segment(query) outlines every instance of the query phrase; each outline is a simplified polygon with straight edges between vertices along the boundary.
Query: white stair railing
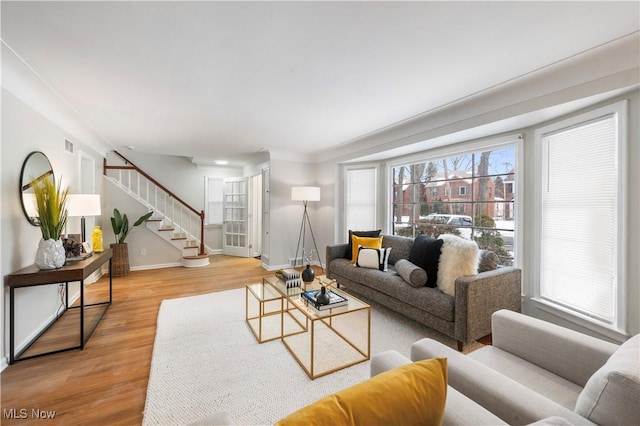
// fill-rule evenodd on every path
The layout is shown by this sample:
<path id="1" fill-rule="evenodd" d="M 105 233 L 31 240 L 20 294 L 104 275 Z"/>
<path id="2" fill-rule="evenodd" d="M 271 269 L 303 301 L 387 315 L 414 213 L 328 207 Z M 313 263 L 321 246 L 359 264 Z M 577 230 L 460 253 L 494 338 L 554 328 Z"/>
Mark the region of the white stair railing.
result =
<path id="1" fill-rule="evenodd" d="M 162 219 L 162 229 L 173 231 L 173 238 L 183 238 L 189 242 L 193 241 L 198 248 L 199 255 L 206 254 L 204 246 L 204 212 L 196 210 L 163 186 L 116 151 L 112 152 L 124 161 L 124 165 L 107 165 L 107 159 L 104 160 L 104 175 L 109 178 L 124 191 L 146 206 L 150 210 L 154 210 L 154 219 Z"/>

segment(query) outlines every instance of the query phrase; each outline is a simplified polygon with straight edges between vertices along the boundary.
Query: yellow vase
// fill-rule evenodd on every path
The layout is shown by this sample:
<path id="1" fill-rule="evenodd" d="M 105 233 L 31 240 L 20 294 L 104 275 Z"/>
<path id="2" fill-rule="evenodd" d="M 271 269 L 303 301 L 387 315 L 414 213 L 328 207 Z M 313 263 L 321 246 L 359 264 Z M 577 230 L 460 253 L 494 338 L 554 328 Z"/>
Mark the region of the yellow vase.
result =
<path id="1" fill-rule="evenodd" d="M 96 252 L 103 252 L 103 239 L 102 232 L 99 226 L 95 226 L 95 227 L 92 233 L 92 241 L 93 251 Z"/>

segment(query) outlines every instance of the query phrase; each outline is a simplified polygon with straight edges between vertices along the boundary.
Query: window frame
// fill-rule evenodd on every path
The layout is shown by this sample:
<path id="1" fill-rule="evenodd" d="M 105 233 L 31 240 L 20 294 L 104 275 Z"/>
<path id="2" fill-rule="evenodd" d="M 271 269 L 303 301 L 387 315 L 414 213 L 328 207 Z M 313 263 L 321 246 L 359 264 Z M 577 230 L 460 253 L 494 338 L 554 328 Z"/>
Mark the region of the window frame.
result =
<path id="1" fill-rule="evenodd" d="M 516 164 L 514 177 L 515 179 L 514 186 L 516 194 L 520 194 L 514 201 L 514 211 L 513 218 L 514 222 L 513 249 L 513 267 L 521 268 L 524 261 L 522 237 L 524 233 L 523 209 L 524 191 L 524 177 L 526 168 L 524 154 L 524 138 L 522 132 L 516 132 L 490 136 L 436 148 L 430 150 L 396 158 L 388 161 L 384 164 L 386 181 L 382 184 L 385 190 L 386 206 L 383 228 L 387 234 L 393 234 L 393 189 L 394 183 L 393 168 L 419 162 L 424 162 L 489 150 L 494 150 L 512 146 L 516 149 L 515 160 Z M 523 291 L 525 282 L 523 276 Z"/>
<path id="2" fill-rule="evenodd" d="M 628 171 L 627 165 L 629 136 L 628 115 L 628 101 L 625 100 L 578 114 L 568 118 L 550 123 L 534 130 L 535 154 L 535 202 L 538 207 L 542 205 L 543 190 L 542 186 L 543 178 L 543 138 L 548 134 L 584 125 L 612 114 L 617 114 L 617 133 L 618 137 L 616 154 L 618 166 L 618 195 L 616 225 L 617 238 L 616 245 L 617 253 L 616 266 L 617 286 L 614 300 L 615 308 L 614 320 L 610 324 L 560 304 L 551 301 L 541 296 L 540 280 L 541 276 L 541 262 L 542 208 L 536 208 L 535 213 L 534 236 L 535 234 L 533 280 L 531 299 L 537 308 L 550 313 L 586 328 L 620 341 L 626 338 L 627 328 L 626 320 L 627 314 L 627 306 L 626 302 L 628 293 L 627 275 L 628 255 L 627 232 L 629 228 L 627 202 L 627 193 Z"/>
<path id="3" fill-rule="evenodd" d="M 217 176 L 204 176 L 205 184 L 204 198 L 205 214 L 205 226 L 222 226 L 223 222 L 223 216 L 224 184 L 224 178 Z M 210 201 L 209 196 L 209 185 L 211 184 L 210 180 L 214 180 L 219 181 L 220 188 L 221 192 L 220 193 L 221 197 L 219 201 Z M 218 204 L 220 221 L 218 222 L 211 220 L 209 213 L 210 208 L 209 204 L 214 202 Z"/>
<path id="4" fill-rule="evenodd" d="M 340 171 L 342 186 L 342 193 L 339 199 L 339 207 L 343 214 L 339 216 L 339 222 L 336 231 L 339 242 L 348 238 L 347 210 L 348 206 L 348 181 L 347 177 L 350 171 L 367 170 L 373 170 L 375 177 L 375 184 L 374 219 L 375 225 L 373 229 L 380 229 L 381 213 L 380 207 L 384 202 L 379 189 L 385 184 L 381 180 L 382 175 L 380 163 L 360 163 L 346 164 L 342 165 Z"/>

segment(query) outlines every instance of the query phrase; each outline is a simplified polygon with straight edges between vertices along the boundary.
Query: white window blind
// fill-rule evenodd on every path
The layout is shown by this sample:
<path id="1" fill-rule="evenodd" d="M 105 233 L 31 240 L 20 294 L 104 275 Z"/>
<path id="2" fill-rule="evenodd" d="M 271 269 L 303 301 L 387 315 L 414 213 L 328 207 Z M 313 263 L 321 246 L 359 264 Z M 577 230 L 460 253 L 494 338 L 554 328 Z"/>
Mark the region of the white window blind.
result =
<path id="1" fill-rule="evenodd" d="M 207 177 L 205 181 L 206 182 L 205 189 L 205 203 L 206 207 L 205 218 L 206 224 L 222 224 L 223 220 L 223 195 L 224 183 L 222 178 Z"/>
<path id="2" fill-rule="evenodd" d="M 619 173 L 618 166 L 618 135 L 617 114 L 611 114 L 574 127 L 542 136 L 542 205 L 540 267 L 540 297 L 609 324 L 615 323 L 617 294 Z"/>
<path id="3" fill-rule="evenodd" d="M 368 230 L 376 228 L 376 210 L 377 174 L 375 168 L 366 168 L 362 169 L 346 169 L 346 195 L 345 199 L 346 215 L 346 223 L 347 229 L 356 230 Z"/>

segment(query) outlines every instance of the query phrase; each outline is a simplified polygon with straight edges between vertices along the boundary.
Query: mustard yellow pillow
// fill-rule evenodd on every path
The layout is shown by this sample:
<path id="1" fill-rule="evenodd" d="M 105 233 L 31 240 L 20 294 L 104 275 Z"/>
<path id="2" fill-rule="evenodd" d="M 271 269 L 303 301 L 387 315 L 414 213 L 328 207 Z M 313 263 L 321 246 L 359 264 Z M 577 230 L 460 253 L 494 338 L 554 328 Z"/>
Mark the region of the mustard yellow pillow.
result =
<path id="1" fill-rule="evenodd" d="M 379 249 L 381 248 L 382 240 L 383 237 L 359 237 L 355 235 L 352 235 L 352 252 L 351 263 L 355 263 L 357 259 L 358 255 L 358 251 L 360 246 Z"/>
<path id="2" fill-rule="evenodd" d="M 446 359 L 435 358 L 407 364 L 378 375 L 366 381 L 324 398 L 293 413 L 276 423 L 276 426 L 311 425 L 365 425 L 369 426 L 384 425 L 440 425 L 443 419 L 447 388 L 447 364 Z"/>

